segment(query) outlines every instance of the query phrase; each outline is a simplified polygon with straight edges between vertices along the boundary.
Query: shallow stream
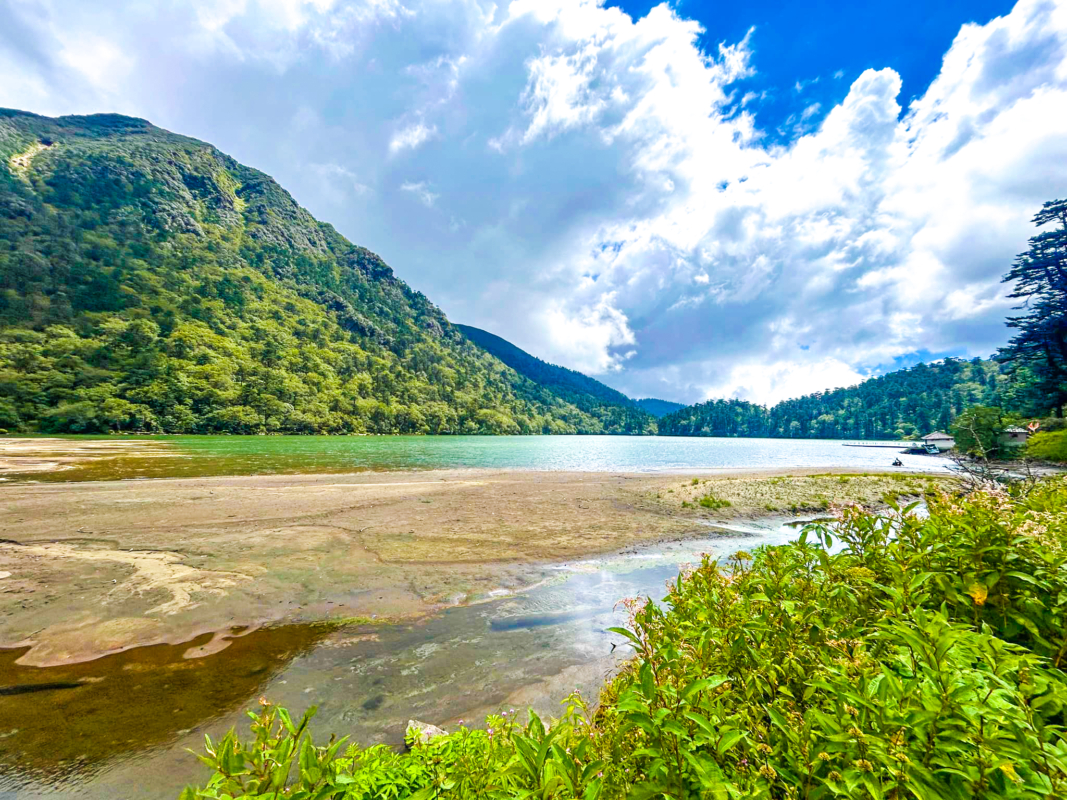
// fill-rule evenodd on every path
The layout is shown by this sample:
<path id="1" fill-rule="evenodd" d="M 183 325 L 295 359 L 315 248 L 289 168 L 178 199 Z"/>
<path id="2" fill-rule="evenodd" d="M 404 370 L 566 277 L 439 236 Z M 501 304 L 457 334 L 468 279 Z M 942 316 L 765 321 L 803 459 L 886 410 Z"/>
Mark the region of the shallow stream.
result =
<path id="1" fill-rule="evenodd" d="M 543 582 L 519 594 L 495 596 L 480 604 L 453 608 L 415 624 L 336 627 L 310 625 L 230 632 L 226 649 L 198 658 L 188 657 L 211 640 L 210 634 L 182 645 L 146 647 L 73 666 L 43 669 L 22 667 L 14 663 L 22 651 L 0 652 L 0 800 L 39 798 L 175 799 L 184 784 L 206 780 L 206 771 L 185 749 L 201 749 L 205 732 L 215 737 L 234 725 L 246 731 L 245 711 L 256 706 L 260 695 L 298 712 L 313 704 L 320 708 L 311 730 L 323 741 L 331 734 L 350 735 L 358 744 L 400 743 L 409 718 L 453 728 L 460 722 L 477 725 L 487 713 L 532 706 L 544 714 L 558 713 L 559 702 L 575 689 L 593 699 L 603 681 L 629 654 L 621 639 L 606 629 L 626 622 L 617 600 L 640 594 L 660 599 L 682 564 L 699 562 L 702 552 L 720 556 L 766 543 L 782 543 L 798 536 L 796 524 L 780 519 L 710 529 L 708 537 L 627 550 L 618 554 L 545 567 Z"/>

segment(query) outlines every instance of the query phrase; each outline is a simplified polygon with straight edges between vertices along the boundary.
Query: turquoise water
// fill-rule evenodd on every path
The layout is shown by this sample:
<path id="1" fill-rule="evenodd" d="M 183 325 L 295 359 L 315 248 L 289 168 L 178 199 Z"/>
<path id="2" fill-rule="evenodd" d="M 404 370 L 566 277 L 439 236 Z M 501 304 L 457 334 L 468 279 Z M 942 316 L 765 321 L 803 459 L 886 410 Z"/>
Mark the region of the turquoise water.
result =
<path id="1" fill-rule="evenodd" d="M 946 471 L 948 461 L 934 457 L 899 454 L 900 443 L 883 442 L 886 447 L 851 447 L 838 440 L 809 440 L 673 437 L 590 436 L 495 437 L 473 436 L 437 437 L 411 436 L 161 436 L 157 437 L 121 437 L 122 442 L 141 441 L 151 443 L 146 452 L 87 462 L 73 469 L 31 476 L 37 480 L 69 480 L 271 474 L 320 473 L 447 468 L 483 468 L 533 470 L 609 472 L 677 472 L 838 467 L 860 470 L 889 467 L 898 456 L 908 471 Z M 90 437 L 66 437 L 74 444 Z"/>

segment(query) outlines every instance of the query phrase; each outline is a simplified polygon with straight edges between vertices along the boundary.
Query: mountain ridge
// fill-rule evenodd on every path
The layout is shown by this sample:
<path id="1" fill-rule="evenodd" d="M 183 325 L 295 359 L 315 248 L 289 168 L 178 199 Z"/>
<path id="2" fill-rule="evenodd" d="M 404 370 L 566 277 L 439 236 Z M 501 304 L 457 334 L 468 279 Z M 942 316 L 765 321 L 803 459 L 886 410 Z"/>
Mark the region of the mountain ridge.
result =
<path id="1" fill-rule="evenodd" d="M 685 408 L 687 404 L 653 398 L 642 398 L 633 400 L 636 405 L 651 414 L 655 417 L 660 418 Z"/>
<path id="2" fill-rule="evenodd" d="M 558 396 L 600 420 L 606 433 L 654 433 L 656 429 L 653 417 L 622 393 L 580 372 L 552 364 L 534 356 L 501 337 L 479 328 L 456 323 L 456 327 L 469 339 L 523 376 L 548 389 Z"/>
<path id="3" fill-rule="evenodd" d="M 936 429 L 947 430 L 953 419 L 964 409 L 976 405 L 1013 407 L 1019 405 L 1014 394 L 1026 390 L 1011 380 L 999 363 L 992 360 L 947 358 L 930 364 L 924 363 L 871 378 L 850 387 L 832 389 L 782 401 L 769 407 L 741 400 L 716 399 L 688 406 L 659 419 L 659 431 L 661 435 L 855 439 L 893 439 L 926 434 Z"/>
<path id="4" fill-rule="evenodd" d="M 314 219 L 271 176 L 240 163 L 207 143 L 159 128 L 144 120 L 112 114 L 51 118 L 4 108 L 0 113 L 0 427 L 51 432 L 136 430 L 212 433 L 601 433 L 601 421 L 525 378 L 468 341 L 425 296 L 398 279 L 381 257 L 345 239 L 330 225 Z"/>

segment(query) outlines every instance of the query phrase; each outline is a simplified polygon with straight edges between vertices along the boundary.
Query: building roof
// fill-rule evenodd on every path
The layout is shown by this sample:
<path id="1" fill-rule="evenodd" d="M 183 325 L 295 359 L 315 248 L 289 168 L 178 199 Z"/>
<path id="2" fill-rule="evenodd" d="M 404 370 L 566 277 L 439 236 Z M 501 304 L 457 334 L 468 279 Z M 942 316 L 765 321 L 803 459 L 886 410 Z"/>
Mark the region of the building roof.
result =
<path id="1" fill-rule="evenodd" d="M 1006 428 L 1004 432 L 1006 433 L 1019 434 L 1026 434 L 1031 433 L 1027 429 L 1015 426 L 1011 426 L 1013 427 Z"/>
<path id="2" fill-rule="evenodd" d="M 950 435 L 940 431 L 936 431 L 921 438 L 925 441 L 930 440 L 951 440 L 955 438 Z"/>

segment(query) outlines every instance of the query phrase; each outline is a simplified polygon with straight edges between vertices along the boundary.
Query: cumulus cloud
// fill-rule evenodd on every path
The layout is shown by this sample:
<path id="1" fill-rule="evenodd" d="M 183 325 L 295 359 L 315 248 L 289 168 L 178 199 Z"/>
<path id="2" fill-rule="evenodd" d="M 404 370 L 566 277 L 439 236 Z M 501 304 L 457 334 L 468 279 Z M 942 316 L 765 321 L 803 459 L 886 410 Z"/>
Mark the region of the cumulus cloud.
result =
<path id="1" fill-rule="evenodd" d="M 763 404 L 773 404 L 788 399 L 798 397 L 811 391 L 811 374 L 818 374 L 826 387 L 850 386 L 860 382 L 869 376 L 859 372 L 847 364 L 831 357 L 819 359 L 768 362 L 763 359 L 740 363 L 733 366 L 722 381 L 712 384 L 707 391 L 708 399 L 725 398 L 754 400 Z"/>
<path id="2" fill-rule="evenodd" d="M 744 80 L 760 67 L 749 38 L 700 51 L 700 25 L 664 3 L 638 21 L 592 0 L 397 2 L 393 0 L 178 0 L 130 13 L 122 2 L 14 1 L 0 11 L 0 104 L 53 114 L 117 109 L 206 140 L 275 176 L 315 213 L 386 258 L 399 274 L 443 306 L 451 318 L 487 328 L 546 359 L 600 375 L 633 396 L 656 395 L 687 401 L 730 395 L 762 402 L 860 380 L 871 371 L 913 352 L 987 354 L 1005 340 L 1003 271 L 1033 232 L 1028 220 L 1043 201 L 1063 195 L 1067 170 L 1067 5 L 1023 0 L 1005 17 L 961 28 L 930 88 L 905 105 L 899 76 L 890 69 L 871 69 L 858 76 L 840 104 L 799 113 L 784 144 L 763 135 L 758 100 Z M 804 76 L 780 92 L 800 92 L 819 76 Z"/>
<path id="3" fill-rule="evenodd" d="M 613 292 L 602 295 L 593 305 L 571 310 L 564 304 L 553 304 L 544 311 L 544 324 L 550 335 L 555 350 L 566 356 L 563 360 L 579 371 L 595 374 L 621 370 L 623 362 L 636 354 L 633 350 L 619 351 L 623 346 L 635 344 L 635 338 L 625 315 L 612 305 L 615 298 Z"/>

